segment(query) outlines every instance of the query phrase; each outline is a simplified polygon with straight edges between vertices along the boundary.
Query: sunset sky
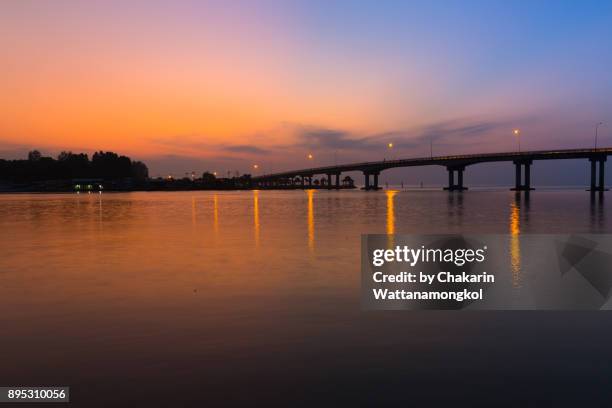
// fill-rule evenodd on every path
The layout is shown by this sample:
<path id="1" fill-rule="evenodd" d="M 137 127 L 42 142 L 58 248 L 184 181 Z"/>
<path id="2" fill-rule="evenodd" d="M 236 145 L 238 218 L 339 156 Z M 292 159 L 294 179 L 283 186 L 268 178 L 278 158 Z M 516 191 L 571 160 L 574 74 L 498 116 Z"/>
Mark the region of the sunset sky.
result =
<path id="1" fill-rule="evenodd" d="M 516 150 L 512 129 L 521 127 L 523 149 L 593 147 L 595 124 L 601 121 L 599 145 L 612 146 L 612 1 L 303 1 L 98 1 L 43 1 L 5 0 L 0 3 L 0 112 L 0 158 L 18 158 L 33 147 L 53 156 L 62 150 L 82 151 L 111 150 L 148 162 L 152 175 L 207 170 L 248 170 L 255 162 L 268 172 L 309 165 L 306 154 L 314 154 L 314 164 L 428 155 L 430 138 L 434 145 L 434 154 Z M 393 152 L 387 151 L 386 143 L 394 142 Z"/>

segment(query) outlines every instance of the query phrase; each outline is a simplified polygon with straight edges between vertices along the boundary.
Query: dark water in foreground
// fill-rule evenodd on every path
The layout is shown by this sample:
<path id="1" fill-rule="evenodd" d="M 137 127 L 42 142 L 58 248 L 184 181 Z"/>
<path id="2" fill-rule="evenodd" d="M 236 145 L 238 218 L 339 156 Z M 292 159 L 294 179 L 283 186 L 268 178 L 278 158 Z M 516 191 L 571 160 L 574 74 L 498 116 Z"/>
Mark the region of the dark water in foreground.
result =
<path id="1" fill-rule="evenodd" d="M 83 195 L 0 195 L 0 385 L 70 385 L 72 406 L 203 406 L 283 404 L 289 406 L 380 405 L 452 402 L 461 406 L 478 399 L 490 406 L 607 405 L 612 394 L 612 312 L 361 312 L 359 300 L 359 250 L 361 233 L 487 232 L 496 233 L 612 232 L 612 196 L 602 200 L 583 191 L 535 191 L 527 201 L 508 191 L 473 191 L 451 194 L 439 191 L 377 192 L 342 191 L 253 191 L 247 192 L 202 192 Z"/>

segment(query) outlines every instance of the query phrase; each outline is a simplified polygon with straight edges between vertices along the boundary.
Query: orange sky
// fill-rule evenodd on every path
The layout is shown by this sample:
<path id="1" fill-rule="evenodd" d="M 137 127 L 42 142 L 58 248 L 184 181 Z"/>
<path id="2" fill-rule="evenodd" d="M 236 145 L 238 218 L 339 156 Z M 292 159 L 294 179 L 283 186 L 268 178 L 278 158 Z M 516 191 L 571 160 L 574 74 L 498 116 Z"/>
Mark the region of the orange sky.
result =
<path id="1" fill-rule="evenodd" d="M 132 19 L 111 12 L 92 21 L 82 19 L 85 14 L 91 18 L 95 7 L 73 6 L 58 10 L 43 6 L 13 7 L 13 14 L 4 14 L 2 21 L 10 35 L 1 40 L 11 55 L 3 69 L 0 107 L 11 119 L 2 123 L 2 137 L 4 141 L 56 148 L 68 147 L 88 149 L 111 148 L 146 154 L 164 153 L 153 140 L 197 140 L 211 145 L 248 143 L 256 135 L 277 128 L 280 123 L 312 123 L 354 128 L 375 126 L 377 119 L 377 106 L 386 92 L 385 78 L 360 77 L 341 66 L 321 68 L 313 65 L 303 77 L 295 68 L 302 63 L 292 49 L 299 41 L 287 26 L 289 22 L 273 16 L 243 15 L 222 10 L 226 26 L 219 22 L 207 27 L 212 18 L 195 21 L 164 21 L 163 9 Z M 261 142 L 265 145 L 277 142 L 273 138 Z M 82 18 L 69 20 L 75 14 Z"/>

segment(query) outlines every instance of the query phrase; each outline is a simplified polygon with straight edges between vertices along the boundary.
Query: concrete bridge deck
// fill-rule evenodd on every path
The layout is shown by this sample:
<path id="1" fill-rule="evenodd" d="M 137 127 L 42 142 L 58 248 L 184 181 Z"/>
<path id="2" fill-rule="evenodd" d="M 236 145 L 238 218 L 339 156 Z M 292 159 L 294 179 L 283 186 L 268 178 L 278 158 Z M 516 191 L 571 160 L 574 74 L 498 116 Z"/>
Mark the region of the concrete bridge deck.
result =
<path id="1" fill-rule="evenodd" d="M 327 175 L 326 187 L 331 188 L 340 188 L 340 176 L 341 172 L 358 171 L 363 172 L 365 179 L 365 189 L 378 189 L 378 176 L 381 171 L 392 168 L 436 165 L 445 166 L 449 174 L 448 190 L 462 190 L 466 189 L 463 184 L 463 172 L 466 166 L 481 163 L 511 161 L 515 166 L 515 185 L 513 190 L 531 190 L 530 167 L 534 160 L 589 159 L 591 166 L 591 176 L 590 191 L 604 191 L 604 164 L 608 156 L 612 154 L 612 147 L 593 149 L 572 149 L 492 153 L 438 156 L 356 163 L 303 169 L 269 174 L 253 177 L 252 181 L 255 185 L 268 187 L 293 185 L 300 186 L 305 188 L 312 185 L 312 177 L 319 174 Z M 332 176 L 335 176 L 335 186 L 332 182 Z M 371 184 L 369 176 L 374 177 Z"/>

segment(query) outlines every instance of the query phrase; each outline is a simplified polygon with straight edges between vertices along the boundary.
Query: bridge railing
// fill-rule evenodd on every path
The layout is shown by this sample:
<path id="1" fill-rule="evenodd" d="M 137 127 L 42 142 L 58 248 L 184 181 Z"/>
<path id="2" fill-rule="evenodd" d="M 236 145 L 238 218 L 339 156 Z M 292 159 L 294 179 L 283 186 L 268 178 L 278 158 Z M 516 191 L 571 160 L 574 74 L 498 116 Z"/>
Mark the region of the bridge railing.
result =
<path id="1" fill-rule="evenodd" d="M 327 166 L 274 173 L 253 177 L 254 180 L 265 178 L 286 177 L 310 174 L 317 174 L 336 173 L 344 171 L 352 171 L 363 168 L 374 168 L 378 167 L 382 169 L 398 165 L 416 163 L 423 163 L 423 165 L 452 161 L 471 161 L 480 162 L 495 158 L 515 158 L 535 156 L 575 155 L 586 154 L 602 153 L 607 155 L 612 154 L 612 148 L 592 148 L 588 149 L 569 149 L 547 150 L 515 152 L 506 152 L 471 154 L 422 157 L 414 158 L 352 163 L 341 165 Z"/>

